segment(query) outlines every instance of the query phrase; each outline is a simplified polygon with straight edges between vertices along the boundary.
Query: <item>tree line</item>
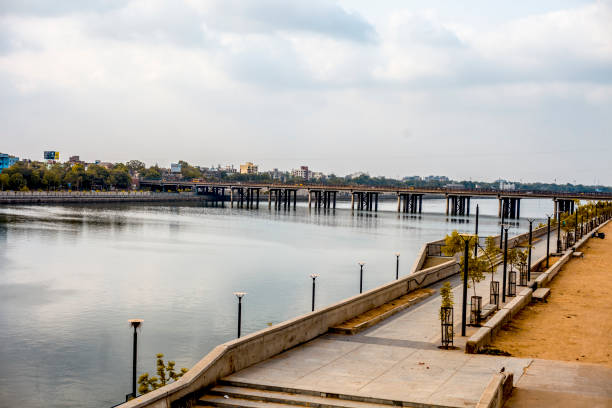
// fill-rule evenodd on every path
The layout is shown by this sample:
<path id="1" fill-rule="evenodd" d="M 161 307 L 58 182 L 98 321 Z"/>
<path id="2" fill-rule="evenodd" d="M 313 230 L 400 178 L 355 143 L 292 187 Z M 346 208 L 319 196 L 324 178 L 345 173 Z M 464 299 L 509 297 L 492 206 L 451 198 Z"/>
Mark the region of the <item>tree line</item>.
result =
<path id="1" fill-rule="evenodd" d="M 8 168 L 4 168 L 0 174 L 0 185 L 2 190 L 28 191 L 45 190 L 45 191 L 66 189 L 79 190 L 92 190 L 127 189 L 131 187 L 132 180 L 128 167 L 124 164 L 120 163 L 113 165 L 111 169 L 95 164 L 90 164 L 86 167 L 81 164 L 59 163 L 50 165 L 40 162 L 27 162 L 21 161 Z"/>

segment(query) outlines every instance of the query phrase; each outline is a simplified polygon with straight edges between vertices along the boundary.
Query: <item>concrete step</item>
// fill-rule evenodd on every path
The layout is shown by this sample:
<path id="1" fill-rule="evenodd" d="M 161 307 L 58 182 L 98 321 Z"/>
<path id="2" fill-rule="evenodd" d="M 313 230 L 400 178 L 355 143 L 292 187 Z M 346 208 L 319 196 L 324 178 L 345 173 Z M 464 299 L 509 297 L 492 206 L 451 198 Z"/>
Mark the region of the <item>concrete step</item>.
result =
<path id="1" fill-rule="evenodd" d="M 296 406 L 336 408 L 379 408 L 387 406 L 382 404 L 357 401 L 349 399 L 343 399 L 338 396 L 326 396 L 306 394 L 281 391 L 274 391 L 226 385 L 220 385 L 210 389 L 209 394 L 222 397 L 227 396 L 231 398 L 263 402 Z"/>
<path id="2" fill-rule="evenodd" d="M 231 397 L 227 398 L 223 396 L 213 395 L 205 395 L 199 399 L 197 405 L 205 407 L 235 408 L 243 407 L 247 408 L 251 407 L 256 408 L 293 408 L 300 407 L 300 405 L 277 403 Z M 301 405 L 301 407 L 308 407 L 305 405 Z"/>
<path id="3" fill-rule="evenodd" d="M 232 387 L 233 390 L 238 389 L 246 389 L 269 393 L 273 396 L 280 396 L 285 397 L 290 394 L 291 398 L 286 398 L 279 400 L 286 404 L 305 404 L 309 407 L 316 407 L 369 408 L 377 408 L 389 406 L 398 406 L 411 407 L 420 405 L 408 401 L 404 401 L 367 397 L 355 395 L 328 393 L 312 390 L 280 386 L 266 384 L 262 384 L 230 380 L 228 378 L 220 380 L 218 387 Z"/>

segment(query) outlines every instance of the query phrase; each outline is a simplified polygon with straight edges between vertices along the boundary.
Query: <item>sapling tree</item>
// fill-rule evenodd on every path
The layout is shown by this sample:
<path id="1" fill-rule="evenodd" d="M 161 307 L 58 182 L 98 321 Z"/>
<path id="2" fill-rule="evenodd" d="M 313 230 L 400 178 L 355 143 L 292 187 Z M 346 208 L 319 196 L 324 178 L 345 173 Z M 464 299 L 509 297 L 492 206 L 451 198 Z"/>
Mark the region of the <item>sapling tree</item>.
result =
<path id="1" fill-rule="evenodd" d="M 185 368 L 181 368 L 180 372 L 175 371 L 175 361 L 168 361 L 167 366 L 163 360 L 164 355 L 160 353 L 156 355 L 157 360 L 156 363 L 157 376 L 149 377 L 149 373 L 145 373 L 140 376 L 138 380 L 139 387 L 138 390 L 141 394 L 144 394 L 157 389 L 171 382 L 177 380 L 185 374 L 189 370 Z"/>
<path id="2" fill-rule="evenodd" d="M 481 281 L 485 278 L 484 274 L 489 268 L 489 262 L 481 258 L 476 258 L 474 255 L 474 248 L 478 242 L 478 236 L 471 236 L 467 238 L 463 238 L 456 230 L 445 238 L 445 246 L 441 249 L 446 255 L 451 256 L 455 255 L 457 253 L 463 253 L 465 249 L 465 241 L 469 238 L 468 249 L 468 278 L 471 282 L 471 286 L 469 282 L 467 287 L 472 287 L 474 291 L 474 296 L 476 296 L 476 291 L 475 287 L 477 283 Z M 465 255 L 461 255 L 460 261 L 461 277 L 464 278 L 465 264 L 466 260 Z"/>
<path id="3" fill-rule="evenodd" d="M 452 308 L 454 304 L 453 294 L 452 289 L 450 282 L 449 283 L 448 281 L 444 283 L 440 289 L 441 301 L 442 299 L 441 307 L 443 308 L 447 307 Z M 443 317 L 442 308 L 440 311 L 440 318 L 442 319 Z"/>

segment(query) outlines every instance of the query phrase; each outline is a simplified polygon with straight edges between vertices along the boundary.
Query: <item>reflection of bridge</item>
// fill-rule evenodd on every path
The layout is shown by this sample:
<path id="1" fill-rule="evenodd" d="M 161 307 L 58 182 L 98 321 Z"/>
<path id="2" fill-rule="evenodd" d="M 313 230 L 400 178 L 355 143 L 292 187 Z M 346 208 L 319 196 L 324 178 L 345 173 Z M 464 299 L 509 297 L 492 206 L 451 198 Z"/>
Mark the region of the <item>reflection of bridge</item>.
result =
<path id="1" fill-rule="evenodd" d="M 520 218 L 520 199 L 527 198 L 537 199 L 548 198 L 554 200 L 554 212 L 574 212 L 574 200 L 612 200 L 612 193 L 581 193 L 538 191 L 505 191 L 482 189 L 426 188 L 402 188 L 390 186 L 383 187 L 363 186 L 341 186 L 236 182 L 232 183 L 153 180 L 140 180 L 140 186 L 163 191 L 177 191 L 181 189 L 190 189 L 200 195 L 209 195 L 221 201 L 229 201 L 231 206 L 259 208 L 261 190 L 267 193 L 268 207 L 290 209 L 296 207 L 297 195 L 298 190 L 306 191 L 309 208 L 322 209 L 336 209 L 336 197 L 339 192 L 351 194 L 351 209 L 370 211 L 378 211 L 379 194 L 395 194 L 397 198 L 397 211 L 405 213 L 422 213 L 422 200 L 424 195 L 444 195 L 446 199 L 446 215 L 470 215 L 470 199 L 475 196 L 496 197 L 499 203 L 498 216 L 506 218 Z"/>

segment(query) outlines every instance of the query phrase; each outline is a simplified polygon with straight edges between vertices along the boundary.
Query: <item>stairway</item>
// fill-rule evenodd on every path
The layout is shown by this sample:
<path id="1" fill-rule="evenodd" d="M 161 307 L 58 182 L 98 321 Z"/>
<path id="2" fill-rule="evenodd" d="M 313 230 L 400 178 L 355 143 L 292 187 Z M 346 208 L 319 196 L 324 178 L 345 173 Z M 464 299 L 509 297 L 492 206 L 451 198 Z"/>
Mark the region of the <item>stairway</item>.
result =
<path id="1" fill-rule="evenodd" d="M 393 406 L 414 406 L 405 402 L 386 400 L 376 400 L 376 402 L 364 397 L 323 393 L 314 391 L 293 389 L 282 387 L 238 382 L 225 380 L 221 380 L 219 384 L 208 390 L 206 394 L 199 399 L 198 406 L 211 407 L 223 407 L 227 408 L 242 407 L 292 408 L 301 407 L 342 408 L 377 408 Z"/>

